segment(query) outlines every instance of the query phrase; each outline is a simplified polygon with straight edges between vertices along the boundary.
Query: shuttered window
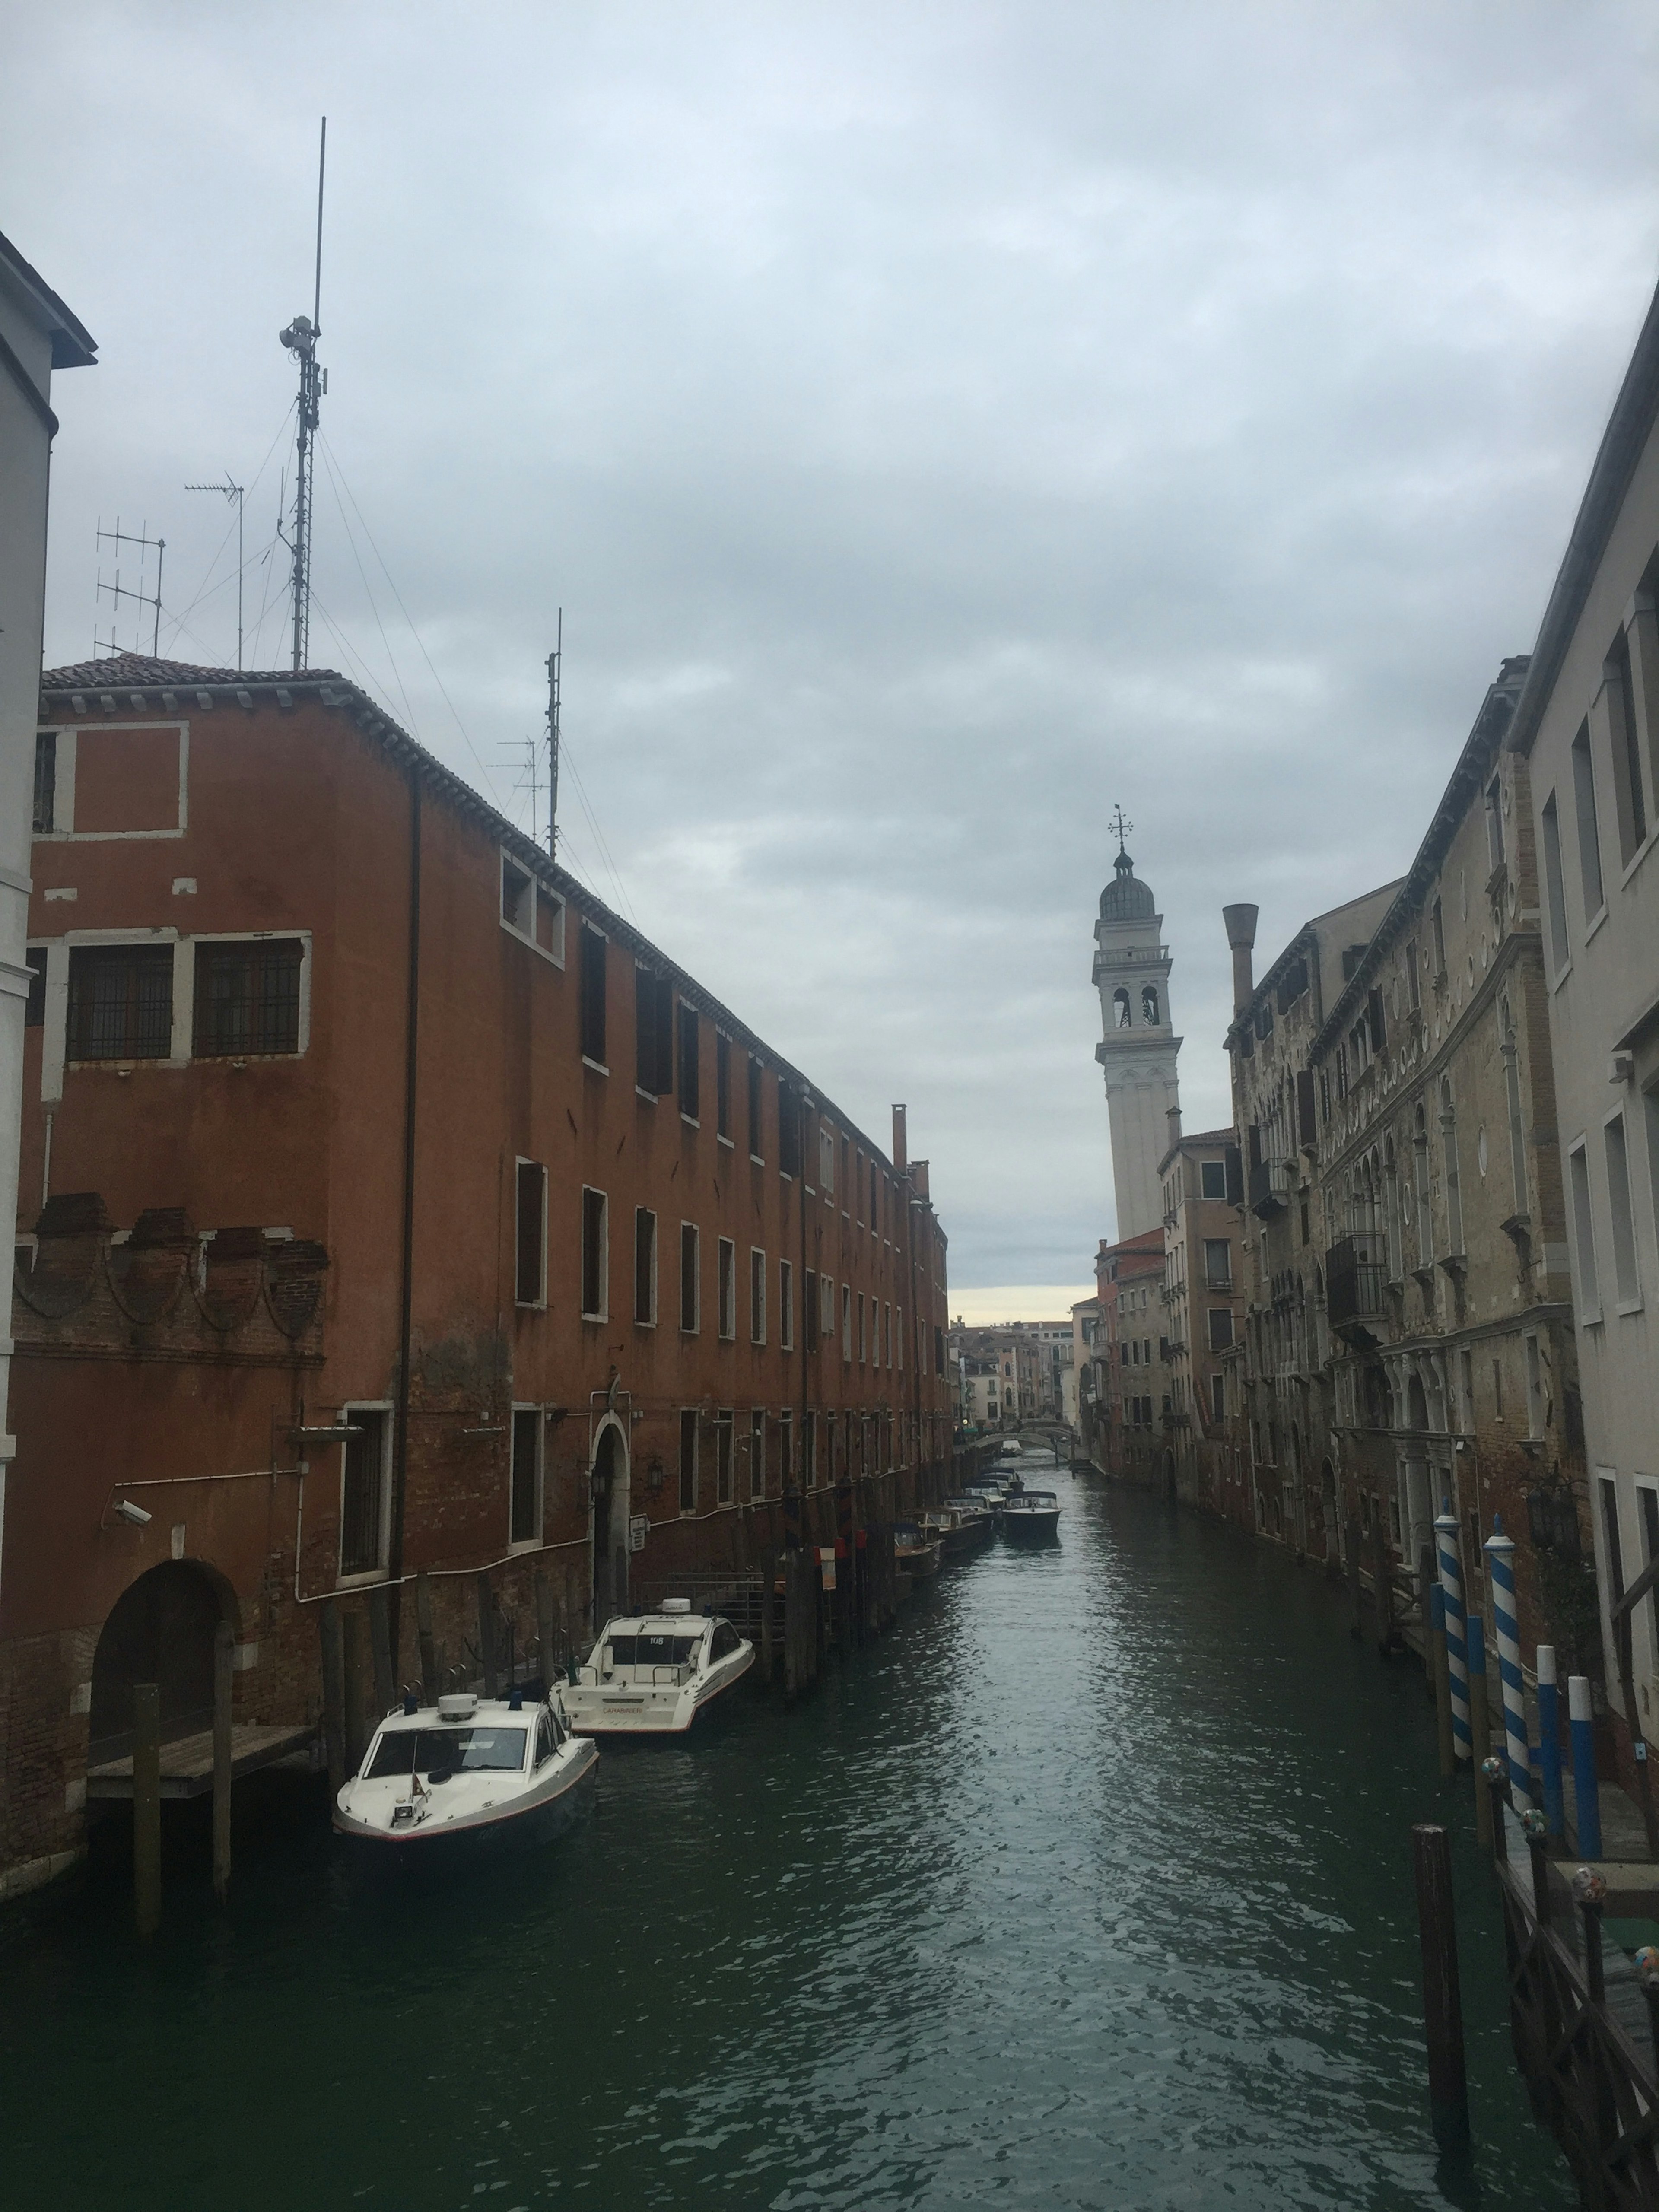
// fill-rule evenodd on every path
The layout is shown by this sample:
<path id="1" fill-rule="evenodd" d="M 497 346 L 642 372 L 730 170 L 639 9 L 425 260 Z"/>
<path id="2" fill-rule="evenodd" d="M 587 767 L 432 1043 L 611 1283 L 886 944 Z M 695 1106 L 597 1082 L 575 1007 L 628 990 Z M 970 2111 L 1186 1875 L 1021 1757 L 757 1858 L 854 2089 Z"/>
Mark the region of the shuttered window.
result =
<path id="1" fill-rule="evenodd" d="M 606 939 L 585 921 L 580 934 L 580 1048 L 582 1057 L 603 1067 L 606 1062 Z"/>
<path id="2" fill-rule="evenodd" d="M 516 1203 L 515 1302 L 522 1305 L 540 1306 L 545 1299 L 545 1209 L 546 1170 L 541 1164 L 520 1158 L 516 1165 Z"/>

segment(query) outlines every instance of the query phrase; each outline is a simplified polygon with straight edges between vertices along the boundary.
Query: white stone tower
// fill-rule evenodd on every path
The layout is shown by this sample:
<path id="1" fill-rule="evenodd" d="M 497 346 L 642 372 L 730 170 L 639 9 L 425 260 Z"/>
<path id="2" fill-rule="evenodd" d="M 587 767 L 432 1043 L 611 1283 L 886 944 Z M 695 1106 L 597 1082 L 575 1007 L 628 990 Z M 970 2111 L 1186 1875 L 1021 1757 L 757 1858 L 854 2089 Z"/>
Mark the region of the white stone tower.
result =
<path id="1" fill-rule="evenodd" d="M 1170 1111 L 1179 1108 L 1176 1061 L 1182 1039 L 1172 1033 L 1168 985 L 1171 960 L 1162 942 L 1161 923 L 1151 888 L 1137 878 L 1123 842 L 1128 828 L 1119 808 L 1115 820 L 1120 845 L 1113 879 L 1101 895 L 1092 974 L 1101 999 L 1103 1038 L 1095 1053 L 1105 1073 L 1119 1241 L 1158 1227 L 1164 1218 L 1158 1165 L 1171 1144 Z"/>

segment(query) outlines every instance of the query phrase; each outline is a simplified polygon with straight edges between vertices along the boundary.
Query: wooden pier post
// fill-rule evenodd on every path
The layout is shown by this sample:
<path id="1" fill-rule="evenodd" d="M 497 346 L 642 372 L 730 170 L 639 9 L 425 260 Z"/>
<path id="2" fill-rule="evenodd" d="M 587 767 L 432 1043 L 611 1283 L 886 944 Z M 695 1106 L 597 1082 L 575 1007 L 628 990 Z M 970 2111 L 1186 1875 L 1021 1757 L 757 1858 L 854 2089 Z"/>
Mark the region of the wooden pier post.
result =
<path id="1" fill-rule="evenodd" d="M 228 1893 L 231 1870 L 231 1831 L 233 1765 L 234 1632 L 228 1620 L 222 1620 L 216 1628 L 214 1651 L 212 1836 L 212 1879 L 216 1894 L 222 1902 Z"/>
<path id="2" fill-rule="evenodd" d="M 1449 1844 L 1444 1828 L 1420 1823 L 1413 1828 L 1413 1866 L 1419 1923 L 1431 2126 L 1443 2148 L 1462 2143 L 1468 2136 L 1468 2106 Z"/>
<path id="3" fill-rule="evenodd" d="M 375 1698 L 375 1716 L 377 1722 L 398 1701 L 390 1639 L 389 1591 L 383 1585 L 371 1589 L 369 1595 L 369 1626 Z"/>
<path id="4" fill-rule="evenodd" d="M 330 1597 L 319 1606 L 319 1624 L 322 1657 L 324 1732 L 331 1795 L 336 1796 L 344 1783 L 346 1766 L 346 1727 L 343 1659 L 339 1613 L 337 1601 Z"/>
<path id="5" fill-rule="evenodd" d="M 441 1687 L 436 1649 L 434 1635 L 430 1583 L 426 1570 L 420 1570 L 416 1579 L 417 1639 L 421 1662 L 422 1704 L 435 1706 Z"/>
<path id="6" fill-rule="evenodd" d="M 155 1932 L 161 1918 L 161 1882 L 160 1689 L 155 1683 L 134 1686 L 133 1803 L 133 1843 L 136 1918 L 138 1935 L 146 1940 Z"/>
<path id="7" fill-rule="evenodd" d="M 477 1593 L 480 1663 L 483 1683 L 483 1695 L 492 1699 L 497 1695 L 497 1669 L 495 1634 L 495 1611 L 492 1590 L 488 1571 L 482 1571 L 477 1576 Z"/>
<path id="8" fill-rule="evenodd" d="M 361 1764 L 367 1740 L 362 1674 L 362 1613 L 359 1608 L 348 1609 L 342 1617 L 345 1726 L 345 1765 L 347 1775 L 356 1775 Z"/>

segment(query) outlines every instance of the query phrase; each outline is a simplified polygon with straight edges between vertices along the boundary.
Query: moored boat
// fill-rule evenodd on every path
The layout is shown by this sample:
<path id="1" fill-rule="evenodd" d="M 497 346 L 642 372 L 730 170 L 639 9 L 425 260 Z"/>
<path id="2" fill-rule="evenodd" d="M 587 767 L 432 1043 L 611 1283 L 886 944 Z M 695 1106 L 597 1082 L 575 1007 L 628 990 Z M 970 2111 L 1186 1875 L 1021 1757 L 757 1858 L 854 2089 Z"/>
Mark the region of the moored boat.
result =
<path id="1" fill-rule="evenodd" d="M 707 1707 L 736 1684 L 754 1663 L 755 1648 L 723 1617 L 691 1615 L 689 1600 L 670 1598 L 653 1613 L 616 1617 L 607 1623 L 575 1680 L 562 1692 L 572 1727 L 580 1735 L 684 1734 Z"/>
<path id="2" fill-rule="evenodd" d="M 358 1772 L 339 1791 L 331 1819 L 340 1834 L 402 1852 L 489 1833 L 545 1832 L 561 1826 L 575 1808 L 579 1786 L 597 1765 L 597 1747 L 571 1735 L 556 1685 L 545 1698 L 526 1699 L 516 1690 L 505 1700 L 462 1693 L 441 1697 L 435 1706 L 422 1706 L 412 1695 L 380 1723 Z"/>
<path id="3" fill-rule="evenodd" d="M 897 1570 L 917 1578 L 936 1576 L 940 1566 L 941 1539 L 932 1528 L 912 1523 L 897 1523 L 895 1528 L 895 1555 Z"/>
<path id="4" fill-rule="evenodd" d="M 945 1498 L 940 1516 L 944 1525 L 942 1541 L 945 1559 L 958 1558 L 988 1543 L 995 1531 L 992 1514 L 976 1497 L 963 1495 Z"/>
<path id="5" fill-rule="evenodd" d="M 1001 1534 L 1012 1541 L 1037 1543 L 1057 1538 L 1060 1504 L 1055 1492 L 1024 1486 L 1006 1500 L 1000 1517 Z"/>
<path id="6" fill-rule="evenodd" d="M 1000 1448 L 1000 1458 L 1018 1458 L 1023 1455 L 1023 1447 L 1018 1439 L 1011 1437 L 1004 1440 Z"/>

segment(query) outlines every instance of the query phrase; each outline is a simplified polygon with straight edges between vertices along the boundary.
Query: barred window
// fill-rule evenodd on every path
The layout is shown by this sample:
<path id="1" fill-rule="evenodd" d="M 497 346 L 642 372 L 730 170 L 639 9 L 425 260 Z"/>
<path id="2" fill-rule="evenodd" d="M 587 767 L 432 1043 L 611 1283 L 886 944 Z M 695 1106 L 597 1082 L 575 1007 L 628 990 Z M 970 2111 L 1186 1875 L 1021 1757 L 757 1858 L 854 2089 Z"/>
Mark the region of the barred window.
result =
<path id="1" fill-rule="evenodd" d="M 173 951 L 171 943 L 72 948 L 70 964 L 69 1058 L 80 1060 L 166 1058 L 171 1049 Z"/>
<path id="2" fill-rule="evenodd" d="M 200 943 L 197 945 L 193 1050 L 197 1057 L 223 1057 L 298 1052 L 301 941 L 294 938 Z"/>

